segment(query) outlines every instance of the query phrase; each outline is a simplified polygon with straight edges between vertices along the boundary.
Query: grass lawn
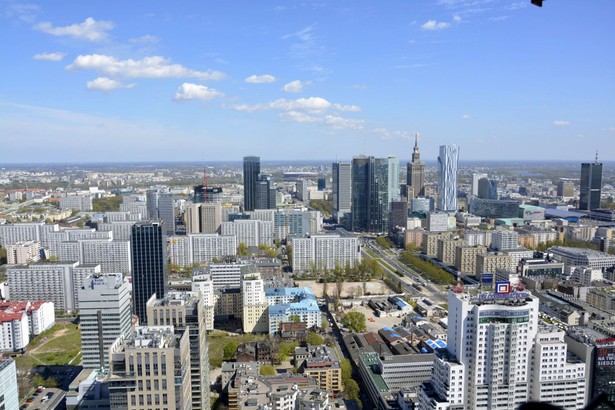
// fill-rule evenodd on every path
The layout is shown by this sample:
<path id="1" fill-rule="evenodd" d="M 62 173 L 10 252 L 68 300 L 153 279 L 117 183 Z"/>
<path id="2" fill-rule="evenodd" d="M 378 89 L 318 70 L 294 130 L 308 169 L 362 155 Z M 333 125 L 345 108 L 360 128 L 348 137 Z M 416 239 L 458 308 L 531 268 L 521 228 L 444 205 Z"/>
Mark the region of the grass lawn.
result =
<path id="1" fill-rule="evenodd" d="M 66 365 L 79 354 L 81 347 L 80 333 L 77 325 L 61 323 L 63 324 L 57 324 L 51 329 L 36 337 L 29 345 L 27 353 L 16 359 L 17 368 L 21 370 L 28 370 L 39 365 Z M 80 364 L 74 360 L 72 364 Z"/>
<path id="2" fill-rule="evenodd" d="M 237 345 L 248 342 L 257 341 L 262 341 L 267 339 L 267 335 L 259 334 L 258 335 L 252 334 L 246 334 L 235 336 L 228 336 L 227 332 L 219 331 L 215 331 L 208 335 L 209 351 L 209 359 L 211 367 L 220 367 L 223 360 L 223 350 L 227 343 L 231 341 L 235 342 Z"/>

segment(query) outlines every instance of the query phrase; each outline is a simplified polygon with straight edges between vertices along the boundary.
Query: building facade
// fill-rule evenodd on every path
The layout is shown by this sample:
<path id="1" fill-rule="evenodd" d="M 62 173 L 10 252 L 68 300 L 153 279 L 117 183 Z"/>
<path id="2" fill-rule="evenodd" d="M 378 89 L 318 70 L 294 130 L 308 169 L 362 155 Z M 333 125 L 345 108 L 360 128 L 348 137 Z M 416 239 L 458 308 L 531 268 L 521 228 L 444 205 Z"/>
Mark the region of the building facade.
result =
<path id="1" fill-rule="evenodd" d="M 438 188 L 438 209 L 442 211 L 457 211 L 457 176 L 459 153 L 459 147 L 456 145 L 444 145 L 440 147 L 438 162 L 439 181 Z"/>

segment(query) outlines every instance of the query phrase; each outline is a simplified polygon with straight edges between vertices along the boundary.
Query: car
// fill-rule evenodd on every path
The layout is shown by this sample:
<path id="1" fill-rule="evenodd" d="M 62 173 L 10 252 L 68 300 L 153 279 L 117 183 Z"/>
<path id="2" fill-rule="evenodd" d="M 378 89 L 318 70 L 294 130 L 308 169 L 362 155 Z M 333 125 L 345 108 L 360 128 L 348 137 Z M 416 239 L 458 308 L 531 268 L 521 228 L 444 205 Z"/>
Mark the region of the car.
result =
<path id="1" fill-rule="evenodd" d="M 47 397 L 50 398 L 55 394 L 53 392 L 49 392 L 48 394 L 47 392 Z"/>
<path id="2" fill-rule="evenodd" d="M 28 403 L 30 403 L 34 401 L 34 398 L 33 397 L 29 397 L 26 401 Z"/>

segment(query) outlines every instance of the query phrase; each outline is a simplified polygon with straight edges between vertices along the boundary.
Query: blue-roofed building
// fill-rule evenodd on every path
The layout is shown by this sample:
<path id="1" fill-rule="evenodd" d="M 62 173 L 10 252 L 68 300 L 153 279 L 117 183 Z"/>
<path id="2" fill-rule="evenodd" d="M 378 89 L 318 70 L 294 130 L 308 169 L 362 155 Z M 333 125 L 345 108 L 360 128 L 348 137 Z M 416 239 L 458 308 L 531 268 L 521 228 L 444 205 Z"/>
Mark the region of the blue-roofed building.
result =
<path id="1" fill-rule="evenodd" d="M 308 329 L 321 324 L 321 313 L 315 295 L 309 287 L 304 287 L 300 288 L 267 288 L 265 292 L 268 305 L 269 325 L 269 333 L 273 335 L 279 332 L 281 328 L 281 323 L 286 322 L 292 322 L 291 317 L 295 315 L 299 317 L 300 321 L 306 323 Z"/>
<path id="2" fill-rule="evenodd" d="M 579 212 L 575 212 L 564 210 L 552 208 L 546 208 L 545 211 L 545 218 L 550 219 L 558 218 L 566 220 L 570 222 L 578 222 L 580 218 L 586 218 L 587 214 Z"/>

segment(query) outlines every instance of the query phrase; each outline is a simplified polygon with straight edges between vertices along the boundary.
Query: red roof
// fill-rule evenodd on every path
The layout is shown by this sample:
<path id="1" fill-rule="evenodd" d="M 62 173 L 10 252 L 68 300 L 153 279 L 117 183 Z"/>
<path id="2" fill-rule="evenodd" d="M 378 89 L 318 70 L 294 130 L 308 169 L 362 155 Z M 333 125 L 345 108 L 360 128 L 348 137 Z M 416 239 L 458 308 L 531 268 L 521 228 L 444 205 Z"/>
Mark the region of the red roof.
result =
<path id="1" fill-rule="evenodd" d="M 0 311 L 0 323 L 10 322 L 11 321 L 18 320 L 22 320 L 25 314 L 24 312 L 12 313 L 14 312 L 9 313 Z"/>

